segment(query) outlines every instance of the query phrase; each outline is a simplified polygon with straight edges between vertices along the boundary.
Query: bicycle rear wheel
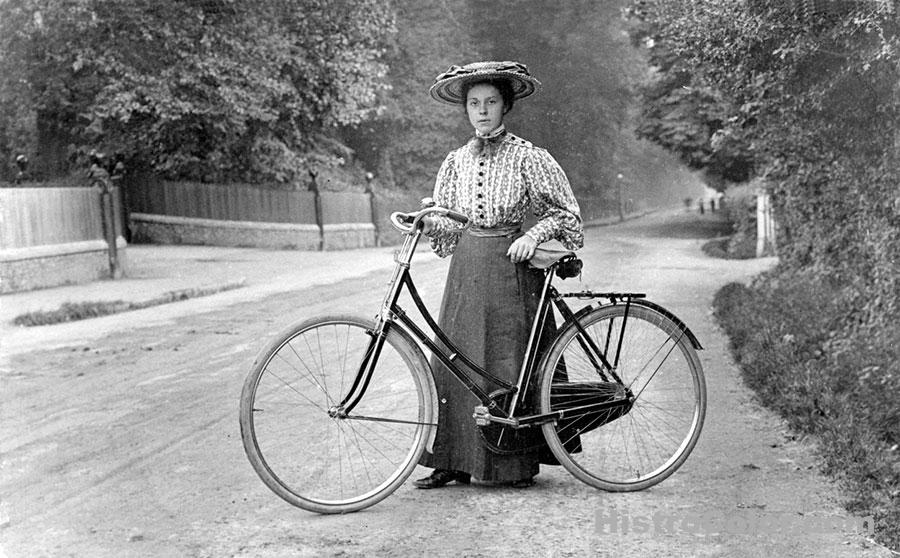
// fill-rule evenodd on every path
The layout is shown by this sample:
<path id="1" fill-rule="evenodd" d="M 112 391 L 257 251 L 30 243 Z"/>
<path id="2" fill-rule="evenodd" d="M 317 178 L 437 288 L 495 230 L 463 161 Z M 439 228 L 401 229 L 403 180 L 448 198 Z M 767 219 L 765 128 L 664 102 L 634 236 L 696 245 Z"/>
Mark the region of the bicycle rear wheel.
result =
<path id="1" fill-rule="evenodd" d="M 317 513 L 345 513 L 361 510 L 382 500 L 400 486 L 414 469 L 430 437 L 435 419 L 432 397 L 433 383 L 425 357 L 404 331 L 389 328 L 373 374 L 359 403 L 344 417 L 334 411 L 354 387 L 360 364 L 372 348 L 372 321 L 350 316 L 335 316 L 308 320 L 288 328 L 260 352 L 244 385 L 241 398 L 240 421 L 243 445 L 251 464 L 265 484 L 279 496 L 295 506 Z"/>
<path id="2" fill-rule="evenodd" d="M 598 307 L 579 319 L 589 338 L 614 367 L 623 385 L 598 373 L 598 356 L 571 322 L 561 332 L 543 359 L 539 379 L 541 409 L 543 413 L 565 411 L 564 419 L 541 426 L 548 444 L 561 464 L 577 478 L 596 488 L 616 492 L 641 490 L 661 482 L 682 465 L 697 442 L 706 412 L 706 388 L 700 361 L 685 330 L 668 317 L 652 308 L 631 304 L 623 327 L 625 304 Z M 613 401 L 624 397 L 633 397 L 632 404 L 601 412 L 572 411 L 572 407 L 592 403 Z"/>

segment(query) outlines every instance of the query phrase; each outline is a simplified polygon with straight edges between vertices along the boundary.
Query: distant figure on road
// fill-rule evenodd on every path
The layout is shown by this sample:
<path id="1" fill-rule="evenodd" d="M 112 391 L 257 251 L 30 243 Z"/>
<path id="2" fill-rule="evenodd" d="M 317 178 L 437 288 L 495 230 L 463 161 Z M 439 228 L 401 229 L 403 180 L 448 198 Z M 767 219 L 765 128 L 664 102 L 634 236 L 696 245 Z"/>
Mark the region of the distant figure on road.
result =
<path id="1" fill-rule="evenodd" d="M 443 216 L 427 219 L 424 231 L 430 236 L 433 250 L 441 257 L 453 255 L 441 307 L 439 325 L 464 352 L 498 378 L 514 383 L 518 380 L 544 275 L 526 264 L 541 243 L 555 238 L 574 251 L 583 245 L 583 232 L 579 206 L 564 172 L 548 152 L 506 131 L 503 120 L 516 100 L 530 96 L 540 84 L 523 65 L 515 62 L 482 62 L 453 67 L 437 77 L 429 92 L 435 100 L 463 107 L 476 134 L 467 144 L 449 153 L 439 170 L 433 195 L 437 205 L 468 215 L 472 226 L 462 233 L 458 224 Z M 432 475 L 414 482 L 418 488 L 439 488 L 451 482 L 469 483 L 471 478 L 521 487 L 530 486 L 541 462 L 555 463 L 537 428 L 538 447 L 512 455 L 494 453 L 484 445 L 471 414 L 479 402 L 436 358 L 432 364 L 440 403 L 437 432 L 432 453 L 423 455 L 422 465 L 434 468 Z M 520 230 L 529 208 L 538 222 L 524 233 Z M 549 332 L 543 332 L 542 343 L 549 344 Z"/>

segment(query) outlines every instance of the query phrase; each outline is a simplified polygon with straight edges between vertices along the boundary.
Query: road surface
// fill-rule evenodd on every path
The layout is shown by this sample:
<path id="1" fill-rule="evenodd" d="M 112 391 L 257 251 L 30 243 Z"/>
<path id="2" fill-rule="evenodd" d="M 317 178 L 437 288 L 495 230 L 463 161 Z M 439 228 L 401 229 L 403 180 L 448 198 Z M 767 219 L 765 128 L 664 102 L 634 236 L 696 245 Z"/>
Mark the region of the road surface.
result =
<path id="1" fill-rule="evenodd" d="M 587 232 L 583 277 L 563 284 L 574 289 L 642 291 L 677 314 L 692 328 L 706 349 L 700 355 L 708 378 L 709 406 L 705 428 L 696 449 L 681 470 L 660 485 L 640 493 L 612 494 L 593 490 L 557 467 L 545 467 L 529 489 L 451 486 L 441 490 L 419 491 L 409 481 L 392 496 L 364 512 L 342 516 L 317 516 L 289 506 L 262 485 L 243 454 L 238 425 L 238 395 L 253 358 L 266 339 L 292 321 L 325 312 L 346 311 L 375 315 L 388 277 L 384 273 L 217 308 L 61 348 L 13 355 L 2 383 L 0 455 L 0 557 L 121 556 L 254 557 L 297 556 L 747 556 L 889 556 L 857 531 L 862 522 L 843 511 L 838 487 L 819 476 L 812 441 L 797 440 L 777 417 L 760 407 L 742 383 L 709 307 L 716 290 L 728 281 L 744 281 L 772 264 L 771 260 L 730 261 L 707 258 L 699 248 L 708 237 L 722 232 L 712 217 L 669 212 Z M 431 257 L 418 264 L 413 273 L 429 307 L 436 309 L 448 262 Z M 333 265 L 354 265 L 335 252 Z"/>

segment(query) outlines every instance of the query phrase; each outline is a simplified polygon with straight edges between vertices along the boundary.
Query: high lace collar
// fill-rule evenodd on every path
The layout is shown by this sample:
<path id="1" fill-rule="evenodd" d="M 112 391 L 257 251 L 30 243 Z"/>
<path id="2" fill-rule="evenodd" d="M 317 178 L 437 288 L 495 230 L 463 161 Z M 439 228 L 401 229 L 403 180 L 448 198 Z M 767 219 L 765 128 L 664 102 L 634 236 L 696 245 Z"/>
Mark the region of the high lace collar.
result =
<path id="1" fill-rule="evenodd" d="M 474 156 L 484 156 L 489 157 L 496 153 L 498 147 L 507 133 L 506 128 L 502 124 L 488 135 L 482 135 L 476 132 L 470 147 Z"/>

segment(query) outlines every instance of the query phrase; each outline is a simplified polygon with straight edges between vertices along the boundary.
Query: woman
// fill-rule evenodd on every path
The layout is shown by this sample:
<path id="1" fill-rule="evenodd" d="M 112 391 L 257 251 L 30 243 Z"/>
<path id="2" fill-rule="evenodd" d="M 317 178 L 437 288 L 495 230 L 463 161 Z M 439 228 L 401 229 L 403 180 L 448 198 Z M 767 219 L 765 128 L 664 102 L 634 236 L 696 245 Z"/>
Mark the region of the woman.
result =
<path id="1" fill-rule="evenodd" d="M 540 84 L 521 63 L 509 62 L 479 62 L 460 67 L 455 66 L 437 77 L 429 92 L 437 101 L 464 106 L 476 136 L 465 145 L 449 153 L 438 172 L 434 193 L 435 204 L 469 215 L 471 227 L 463 231 L 448 218 L 434 217 L 426 220 L 425 230 L 433 249 L 441 258 L 453 254 L 440 313 L 440 326 L 463 352 L 491 373 L 514 384 L 518 379 L 544 274 L 527 266 L 538 245 L 554 238 L 570 249 L 579 249 L 584 242 L 579 208 L 565 174 L 549 153 L 506 131 L 503 121 L 516 100 L 530 96 Z M 421 464 L 435 469 L 430 476 L 414 482 L 418 488 L 439 488 L 451 482 L 468 484 L 471 479 L 523 487 L 531 485 L 545 453 L 538 447 L 523 448 L 520 453 L 494 452 L 485 445 L 471 415 L 478 400 L 434 358 L 435 379 L 439 398 L 439 421 L 432 453 L 425 453 Z M 523 233 L 521 228 L 529 208 L 538 222 Z M 497 388 L 482 381 L 478 382 L 489 391 Z"/>

